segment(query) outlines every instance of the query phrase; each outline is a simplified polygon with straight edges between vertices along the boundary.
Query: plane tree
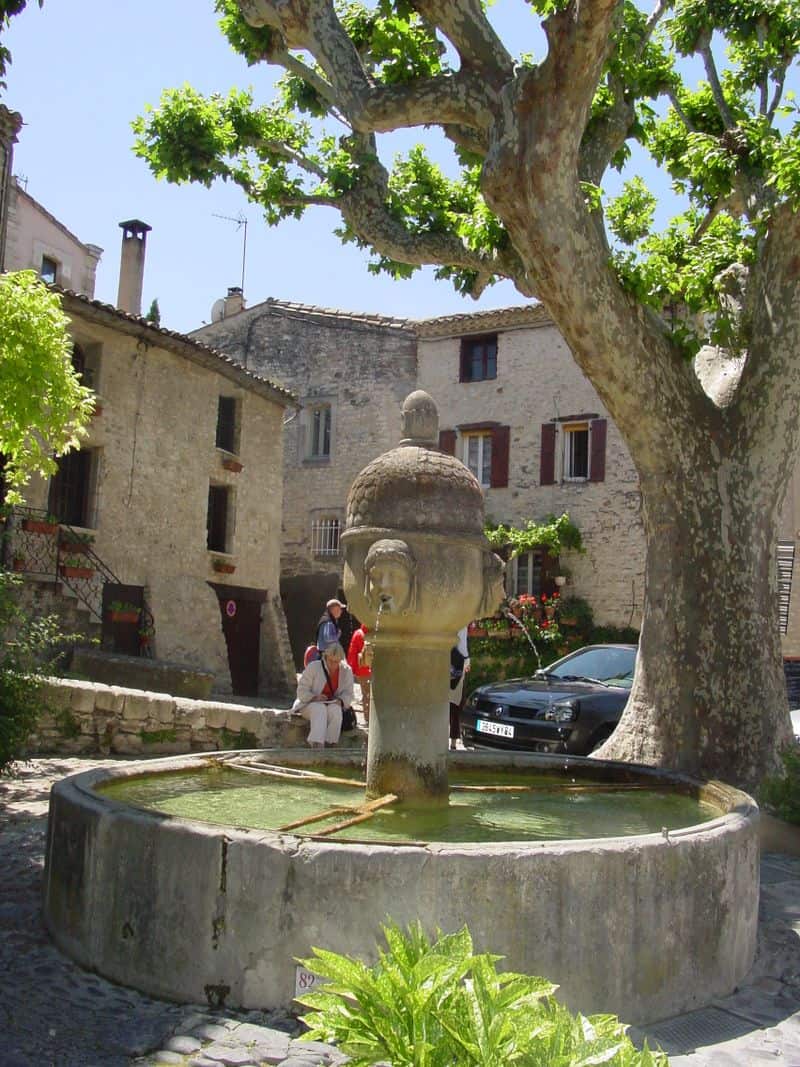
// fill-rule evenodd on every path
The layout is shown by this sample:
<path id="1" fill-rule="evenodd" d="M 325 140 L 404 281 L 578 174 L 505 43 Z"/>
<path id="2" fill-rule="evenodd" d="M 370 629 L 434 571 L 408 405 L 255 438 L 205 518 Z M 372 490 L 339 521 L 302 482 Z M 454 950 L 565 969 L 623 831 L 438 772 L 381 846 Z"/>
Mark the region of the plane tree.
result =
<path id="1" fill-rule="evenodd" d="M 656 0 L 651 10 L 629 0 L 531 0 L 529 53 L 515 54 L 499 34 L 484 0 L 217 0 L 222 30 L 249 64 L 283 68 L 271 102 L 242 89 L 204 97 L 190 87 L 169 91 L 135 123 L 138 150 L 156 174 L 175 182 L 233 180 L 273 225 L 321 204 L 338 212 L 340 237 L 370 251 L 370 269 L 403 278 L 425 264 L 467 296 L 476 296 L 498 279 L 510 279 L 523 296 L 542 300 L 623 435 L 639 473 L 648 559 L 639 664 L 628 708 L 602 755 L 678 768 L 752 786 L 779 766 L 778 751 L 790 738 L 778 621 L 776 554 L 777 524 L 798 447 L 800 328 L 800 137 L 790 83 L 800 40 L 798 0 Z M 603 191 L 612 170 L 640 170 L 645 155 L 669 177 L 678 199 L 673 219 L 656 226 L 658 201 L 640 175 L 627 179 L 613 197 Z M 453 158 L 443 167 L 421 146 L 387 160 L 384 134 L 411 128 L 438 136 Z"/>

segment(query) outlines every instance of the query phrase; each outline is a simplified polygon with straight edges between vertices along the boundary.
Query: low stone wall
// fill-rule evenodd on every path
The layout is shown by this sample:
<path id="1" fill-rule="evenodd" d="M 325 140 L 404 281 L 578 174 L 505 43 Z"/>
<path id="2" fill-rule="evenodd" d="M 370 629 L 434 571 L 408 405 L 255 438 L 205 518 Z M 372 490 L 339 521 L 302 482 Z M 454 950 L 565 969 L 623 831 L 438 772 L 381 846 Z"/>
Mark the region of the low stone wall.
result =
<path id="1" fill-rule="evenodd" d="M 92 682 L 52 678 L 45 687 L 42 701 L 44 708 L 37 733 L 28 745 L 28 754 L 113 754 L 139 756 L 179 754 L 241 748 L 292 747 L 304 744 L 308 729 L 307 720 L 287 710 L 251 707 L 227 703 L 192 699 Z M 363 745 L 362 730 L 343 737 L 343 744 Z"/>

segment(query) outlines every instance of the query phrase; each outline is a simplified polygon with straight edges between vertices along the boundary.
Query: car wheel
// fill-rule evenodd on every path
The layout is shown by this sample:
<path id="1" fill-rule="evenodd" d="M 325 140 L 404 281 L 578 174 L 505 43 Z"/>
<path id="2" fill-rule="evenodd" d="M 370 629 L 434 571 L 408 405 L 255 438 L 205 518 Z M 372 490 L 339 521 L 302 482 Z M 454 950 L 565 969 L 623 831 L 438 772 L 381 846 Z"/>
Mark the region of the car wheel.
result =
<path id="1" fill-rule="evenodd" d="M 605 743 L 614 731 L 615 726 L 608 725 L 599 729 L 593 738 L 589 752 L 592 753 L 598 749 L 601 745 Z"/>

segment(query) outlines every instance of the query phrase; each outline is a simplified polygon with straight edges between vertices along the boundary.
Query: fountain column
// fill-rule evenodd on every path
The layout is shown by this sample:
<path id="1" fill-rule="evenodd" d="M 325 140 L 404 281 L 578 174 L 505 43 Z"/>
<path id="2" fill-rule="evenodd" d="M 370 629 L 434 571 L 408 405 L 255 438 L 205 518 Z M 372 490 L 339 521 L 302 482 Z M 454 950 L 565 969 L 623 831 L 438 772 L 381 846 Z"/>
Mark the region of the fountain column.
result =
<path id="1" fill-rule="evenodd" d="M 356 477 L 348 497 L 346 528 L 342 538 L 345 552 L 344 588 L 353 612 L 373 630 L 372 696 L 367 759 L 367 793 L 371 797 L 394 793 L 407 803 L 447 803 L 449 676 L 450 652 L 459 629 L 477 616 L 493 612 L 502 597 L 502 564 L 484 537 L 484 496 L 476 479 L 461 461 L 438 450 L 438 412 L 429 394 L 418 391 L 406 398 L 402 410 L 403 437 L 398 447 L 377 458 Z"/>

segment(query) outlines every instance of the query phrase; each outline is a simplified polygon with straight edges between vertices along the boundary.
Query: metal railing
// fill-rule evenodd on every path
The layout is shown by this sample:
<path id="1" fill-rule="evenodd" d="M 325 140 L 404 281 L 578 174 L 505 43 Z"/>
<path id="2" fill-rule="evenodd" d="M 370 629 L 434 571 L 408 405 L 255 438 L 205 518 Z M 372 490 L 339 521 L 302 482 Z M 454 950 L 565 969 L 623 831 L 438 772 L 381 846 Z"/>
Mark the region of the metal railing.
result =
<path id="1" fill-rule="evenodd" d="M 90 541 L 82 531 L 55 519 L 44 510 L 23 506 L 15 506 L 6 517 L 0 557 L 3 567 L 33 579 L 58 583 L 66 587 L 97 622 L 103 623 L 103 592 L 106 583 L 123 584 L 107 564 L 94 552 Z M 145 639 L 140 640 L 140 656 L 153 657 L 154 618 L 147 605 L 143 600 L 138 626 Z"/>

